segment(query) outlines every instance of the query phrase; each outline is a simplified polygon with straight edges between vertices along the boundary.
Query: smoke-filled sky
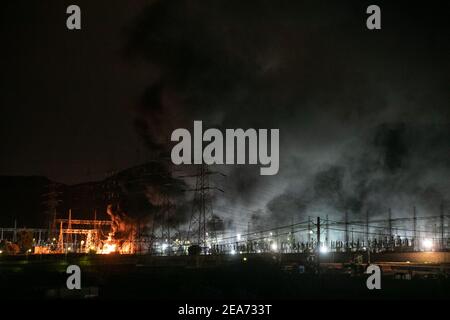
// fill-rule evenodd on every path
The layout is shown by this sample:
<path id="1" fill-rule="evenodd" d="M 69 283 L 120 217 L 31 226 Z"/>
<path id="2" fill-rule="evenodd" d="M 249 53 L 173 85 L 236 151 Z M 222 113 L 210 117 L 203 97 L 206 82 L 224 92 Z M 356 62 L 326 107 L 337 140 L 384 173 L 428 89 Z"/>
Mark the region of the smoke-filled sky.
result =
<path id="1" fill-rule="evenodd" d="M 368 211 L 375 216 L 384 214 L 390 206 L 395 217 L 410 214 L 415 204 L 422 215 L 437 214 L 440 203 L 450 205 L 450 89 L 450 49 L 448 20 L 443 9 L 444 1 L 432 1 L 419 7 L 405 1 L 377 1 L 382 13 L 382 30 L 370 31 L 365 26 L 367 2 L 361 1 L 274 1 L 76 1 L 82 9 L 82 31 L 65 30 L 65 3 L 58 1 L 10 2 L 2 14 L 2 73 L 3 77 L 1 134 L 2 142 L 1 174 L 45 175 L 55 180 L 71 183 L 100 178 L 110 169 L 120 169 L 144 161 L 170 149 L 169 139 L 173 128 L 184 127 L 191 129 L 193 120 L 203 120 L 205 126 L 223 128 L 280 128 L 280 170 L 277 176 L 259 176 L 259 166 L 223 166 L 216 168 L 228 176 L 214 178 L 213 183 L 226 191 L 215 198 L 215 212 L 224 217 L 246 221 L 252 214 L 267 222 L 282 223 L 312 215 L 341 216 L 345 210 L 356 216 Z"/>

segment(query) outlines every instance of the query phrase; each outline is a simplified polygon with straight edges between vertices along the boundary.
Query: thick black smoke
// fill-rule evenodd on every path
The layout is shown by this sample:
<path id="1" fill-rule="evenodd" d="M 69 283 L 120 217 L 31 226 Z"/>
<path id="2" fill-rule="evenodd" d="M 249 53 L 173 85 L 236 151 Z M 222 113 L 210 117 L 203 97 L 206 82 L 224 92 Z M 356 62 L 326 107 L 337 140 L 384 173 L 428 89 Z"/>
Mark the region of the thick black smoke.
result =
<path id="1" fill-rule="evenodd" d="M 172 174 L 169 163 L 163 160 L 158 161 L 151 161 L 143 165 L 131 168 L 121 172 L 107 179 L 103 182 L 104 188 L 108 190 L 111 195 L 107 200 L 109 203 L 108 214 L 117 217 L 119 221 L 132 221 L 136 224 L 158 228 L 163 225 L 171 227 L 186 223 L 189 217 L 189 212 L 185 191 L 188 187 L 183 180 L 179 179 Z M 123 225 L 130 226 L 130 222 Z"/>
<path id="2" fill-rule="evenodd" d="M 228 1 L 156 1 L 141 14 L 130 29 L 127 50 L 130 57 L 141 59 L 154 80 L 144 93 L 136 114 L 136 126 L 149 148 L 156 153 L 167 152 L 171 146 L 169 140 L 172 130 L 179 127 L 192 127 L 192 120 L 203 120 L 207 126 L 225 128 L 280 128 L 280 170 L 278 176 L 260 177 L 258 168 L 249 166 L 226 166 L 217 169 L 227 172 L 228 178 L 213 181 L 225 189 L 225 195 L 215 197 L 216 212 L 229 219 L 262 220 L 272 223 L 282 223 L 308 216 L 324 215 L 341 216 L 345 210 L 355 215 L 365 214 L 382 215 L 390 206 L 396 215 L 409 214 L 414 204 L 425 214 L 436 214 L 439 204 L 449 202 L 450 181 L 449 144 L 450 107 L 448 40 L 449 27 L 434 12 L 413 8 L 405 3 L 381 3 L 383 15 L 383 30 L 373 32 L 365 29 L 366 3 L 335 2 L 323 6 L 314 1 Z"/>

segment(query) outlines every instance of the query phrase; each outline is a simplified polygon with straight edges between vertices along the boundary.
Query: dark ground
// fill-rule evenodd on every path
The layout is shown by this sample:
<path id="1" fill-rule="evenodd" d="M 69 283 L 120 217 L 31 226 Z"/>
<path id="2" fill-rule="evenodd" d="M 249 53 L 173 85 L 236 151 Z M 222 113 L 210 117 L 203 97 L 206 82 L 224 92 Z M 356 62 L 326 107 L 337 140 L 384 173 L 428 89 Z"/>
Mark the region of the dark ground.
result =
<path id="1" fill-rule="evenodd" d="M 195 257 L 186 257 L 186 265 L 170 266 L 158 266 L 154 264 L 120 256 L 32 256 L 28 257 L 0 257 L 0 298 L 23 299 L 68 298 L 83 298 L 85 294 L 93 293 L 101 299 L 119 299 L 204 300 L 224 300 L 229 299 L 240 300 L 331 299 L 448 299 L 450 295 L 450 279 L 437 277 L 425 279 L 398 280 L 386 275 L 382 276 L 382 290 L 367 290 L 366 285 L 367 274 L 353 276 L 343 272 L 324 272 L 320 276 L 308 273 L 302 274 L 295 270 L 287 271 L 280 265 L 272 261 L 261 259 L 251 259 L 247 261 L 237 258 L 233 261 L 218 265 L 195 268 Z M 65 289 L 68 275 L 64 272 L 69 264 L 78 264 L 82 271 L 82 291 Z"/>

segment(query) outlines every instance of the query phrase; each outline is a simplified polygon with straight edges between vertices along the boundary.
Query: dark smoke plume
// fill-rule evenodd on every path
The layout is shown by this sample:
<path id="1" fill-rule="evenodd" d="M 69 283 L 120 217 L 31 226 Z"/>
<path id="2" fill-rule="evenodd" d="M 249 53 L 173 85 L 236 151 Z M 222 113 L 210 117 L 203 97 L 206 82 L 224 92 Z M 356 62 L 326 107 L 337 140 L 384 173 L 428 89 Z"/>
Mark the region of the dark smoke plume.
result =
<path id="1" fill-rule="evenodd" d="M 224 166 L 218 169 L 229 174 L 225 181 L 215 181 L 225 189 L 225 195 L 215 200 L 216 213 L 229 220 L 249 219 L 274 223 L 290 222 L 292 218 L 329 214 L 341 217 L 345 210 L 357 216 L 369 211 L 371 215 L 383 215 L 390 206 L 396 215 L 408 215 L 415 204 L 423 214 L 436 214 L 441 203 L 449 204 L 450 179 L 449 146 L 450 102 L 448 44 L 444 39 L 449 26 L 431 31 L 415 24 L 419 13 L 404 14 L 394 19 L 388 15 L 383 22 L 388 28 L 380 33 L 369 33 L 363 23 L 364 4 L 335 2 L 324 8 L 313 1 L 226 1 L 155 1 L 136 20 L 130 28 L 127 52 L 130 58 L 141 59 L 154 80 L 143 94 L 141 102 L 136 111 L 136 128 L 148 147 L 155 153 L 167 153 L 171 146 L 169 142 L 171 131 L 179 127 L 191 128 L 193 120 L 203 120 L 206 126 L 224 128 L 280 128 L 280 171 L 276 177 L 261 177 L 254 166 Z M 383 7 L 387 11 L 403 12 L 402 4 L 390 4 Z M 434 21 L 427 11 L 421 10 L 421 21 Z"/>

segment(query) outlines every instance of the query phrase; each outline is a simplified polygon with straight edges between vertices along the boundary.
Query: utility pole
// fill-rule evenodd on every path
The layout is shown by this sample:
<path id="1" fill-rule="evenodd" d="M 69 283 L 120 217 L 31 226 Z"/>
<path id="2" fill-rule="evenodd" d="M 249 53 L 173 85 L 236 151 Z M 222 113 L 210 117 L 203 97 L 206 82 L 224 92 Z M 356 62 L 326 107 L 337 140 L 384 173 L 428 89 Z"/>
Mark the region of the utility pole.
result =
<path id="1" fill-rule="evenodd" d="M 444 207 L 443 203 L 441 203 L 440 210 L 440 217 L 441 233 L 441 237 L 440 246 L 441 250 L 445 250 L 444 237 Z"/>
<path id="2" fill-rule="evenodd" d="M 345 248 L 347 253 L 348 249 L 349 237 L 348 230 L 348 224 L 349 226 L 348 219 L 348 212 L 346 209 L 345 214 Z"/>
<path id="3" fill-rule="evenodd" d="M 317 217 L 317 246 L 320 250 L 321 242 L 320 227 L 320 217 Z"/>
<path id="4" fill-rule="evenodd" d="M 294 252 L 295 244 L 296 244 L 294 225 L 294 218 L 293 216 L 291 222 L 291 226 L 290 243 L 290 251 L 291 253 Z"/>
<path id="5" fill-rule="evenodd" d="M 367 259 L 369 265 L 370 263 L 370 254 L 371 248 L 369 244 L 369 210 L 366 210 L 366 218 L 365 233 L 365 237 L 367 253 Z"/>
<path id="6" fill-rule="evenodd" d="M 320 273 L 320 256 L 321 238 L 320 221 L 320 217 L 317 217 L 317 241 L 316 252 L 316 256 L 317 272 Z"/>
<path id="7" fill-rule="evenodd" d="M 172 207 L 169 197 L 165 192 L 162 197 L 161 206 L 160 222 L 161 232 L 161 242 L 163 243 L 167 242 L 168 253 L 170 256 L 172 249 L 171 243 L 170 224 L 170 218 Z M 161 253 L 165 254 L 165 252 Z"/>
<path id="8" fill-rule="evenodd" d="M 391 214 L 391 210 L 389 207 L 388 212 L 388 233 L 391 238 L 392 235 L 392 223 Z"/>
<path id="9" fill-rule="evenodd" d="M 413 206 L 413 250 L 417 250 L 415 249 L 418 248 L 417 229 L 417 219 L 416 210 L 416 206 Z"/>
<path id="10" fill-rule="evenodd" d="M 392 233 L 392 225 L 391 212 L 391 208 L 389 208 L 388 211 L 388 236 L 389 234 L 388 241 L 388 246 L 391 247 Z"/>
<path id="11" fill-rule="evenodd" d="M 247 243 L 246 248 L 247 254 L 249 253 L 250 241 L 249 242 L 250 232 L 250 221 L 248 221 L 247 224 Z"/>
<path id="12" fill-rule="evenodd" d="M 328 246 L 329 238 L 329 224 L 328 213 L 326 216 L 326 232 L 325 245 Z"/>
<path id="13" fill-rule="evenodd" d="M 365 244 L 367 247 L 368 249 L 369 245 L 369 212 L 370 211 L 366 210 L 366 217 L 365 234 Z"/>
<path id="14" fill-rule="evenodd" d="M 432 238 L 433 245 L 436 245 L 436 242 L 438 242 L 438 230 L 437 225 L 438 224 L 434 223 L 433 228 L 433 240 Z"/>
<path id="15" fill-rule="evenodd" d="M 276 242 L 276 247 L 278 252 L 281 253 L 281 248 L 279 238 L 279 228 L 277 224 L 277 228 L 275 234 L 276 240 L 275 244 Z"/>
<path id="16" fill-rule="evenodd" d="M 67 229 L 71 231 L 72 227 L 72 209 L 69 209 L 69 213 L 68 224 Z M 72 246 L 73 239 L 72 236 L 72 232 L 71 234 L 70 231 L 68 235 L 66 235 L 66 242 L 68 246 Z"/>
<path id="17" fill-rule="evenodd" d="M 61 219 L 60 224 L 59 234 L 58 241 L 58 246 L 57 246 L 59 253 L 63 253 L 64 249 L 63 229 L 63 223 Z"/>
<path id="18" fill-rule="evenodd" d="M 351 242 L 352 246 L 351 246 L 353 249 L 354 241 L 354 227 L 352 227 L 351 230 Z"/>
<path id="19" fill-rule="evenodd" d="M 308 216 L 308 237 L 307 235 L 308 247 L 311 241 L 311 231 L 312 233 L 311 226 L 311 218 L 312 217 Z"/>

